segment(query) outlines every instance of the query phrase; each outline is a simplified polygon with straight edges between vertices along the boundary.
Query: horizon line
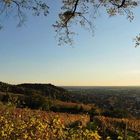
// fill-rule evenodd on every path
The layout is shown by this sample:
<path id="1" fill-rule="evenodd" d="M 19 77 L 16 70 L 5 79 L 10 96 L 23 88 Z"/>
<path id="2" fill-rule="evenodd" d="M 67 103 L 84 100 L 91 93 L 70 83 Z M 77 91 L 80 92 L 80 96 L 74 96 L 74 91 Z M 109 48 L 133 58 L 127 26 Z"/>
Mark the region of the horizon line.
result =
<path id="1" fill-rule="evenodd" d="M 49 82 L 21 82 L 17 83 L 7 82 L 0 81 L 0 82 L 13 85 L 24 84 L 50 84 L 61 87 L 140 87 L 140 85 L 65 85 L 57 84 Z"/>

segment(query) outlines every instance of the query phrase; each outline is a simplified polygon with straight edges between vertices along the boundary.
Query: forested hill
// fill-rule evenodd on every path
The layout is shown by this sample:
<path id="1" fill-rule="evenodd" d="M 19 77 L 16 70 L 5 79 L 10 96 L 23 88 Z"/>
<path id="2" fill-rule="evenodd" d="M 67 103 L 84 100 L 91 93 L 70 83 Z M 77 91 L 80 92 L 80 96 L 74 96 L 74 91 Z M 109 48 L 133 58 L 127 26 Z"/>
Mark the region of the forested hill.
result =
<path id="1" fill-rule="evenodd" d="M 26 95 L 37 94 L 45 96 L 48 96 L 54 98 L 59 98 L 60 95 L 60 97 L 63 96 L 66 92 L 67 94 L 67 90 L 64 89 L 60 87 L 55 86 L 51 84 L 25 84 L 13 85 L 1 82 L 0 83 L 0 91 L 3 92 L 8 92 L 16 94 L 22 94 Z"/>
<path id="2" fill-rule="evenodd" d="M 42 84 L 34 83 L 36 84 L 27 83 L 23 83 L 25 84 L 21 84 L 17 85 L 17 86 L 26 88 L 40 91 L 45 92 L 55 91 L 58 92 L 65 92 L 67 91 L 63 88 L 55 86 L 51 84 Z"/>
<path id="3" fill-rule="evenodd" d="M 34 83 L 36 84 L 27 83 L 23 83 L 25 84 L 20 84 L 16 86 L 19 87 L 24 88 L 28 90 L 33 90 L 41 93 L 41 95 L 46 96 L 48 96 L 54 98 L 58 98 L 62 96 L 64 96 L 65 92 L 66 94 L 67 92 L 68 91 L 60 87 L 55 86 L 51 84 L 40 84 Z"/>
<path id="4" fill-rule="evenodd" d="M 74 94 L 60 87 L 55 86 L 51 84 L 30 84 L 28 83 L 16 85 L 7 84 L 2 82 L 0 82 L 0 102 L 5 103 L 3 104 L 11 103 L 15 106 L 19 108 L 23 108 L 40 109 L 48 111 L 60 112 L 75 113 L 75 114 L 80 113 L 84 113 L 90 111 L 93 105 L 85 105 L 81 102 L 76 103 L 77 99 L 79 101 L 78 96 L 73 96 Z M 72 102 L 72 98 L 75 101 L 75 102 Z"/>
<path id="5" fill-rule="evenodd" d="M 62 88 L 55 86 L 51 84 L 27 84 L 13 85 L 1 82 L 0 83 L 0 102 L 6 103 L 11 102 L 15 104 L 16 104 L 17 107 L 27 107 L 35 109 L 42 108 L 45 110 L 47 110 L 53 107 L 54 110 L 55 104 L 51 102 L 53 102 L 57 99 L 62 100 L 69 100 L 70 97 L 70 93 L 66 90 Z"/>
<path id="6" fill-rule="evenodd" d="M 73 93 L 61 87 L 58 87 L 51 84 L 42 84 L 38 83 L 40 84 L 35 83 L 35 84 L 30 83 L 26 83 L 17 85 L 13 85 L 1 82 L 0 83 L 0 92 L 12 94 L 30 96 L 34 96 L 34 95 L 38 96 L 47 97 L 53 99 L 57 99 L 62 101 L 73 102 L 80 102 L 84 101 L 85 97 L 84 95 L 82 96 L 83 95 Z"/>

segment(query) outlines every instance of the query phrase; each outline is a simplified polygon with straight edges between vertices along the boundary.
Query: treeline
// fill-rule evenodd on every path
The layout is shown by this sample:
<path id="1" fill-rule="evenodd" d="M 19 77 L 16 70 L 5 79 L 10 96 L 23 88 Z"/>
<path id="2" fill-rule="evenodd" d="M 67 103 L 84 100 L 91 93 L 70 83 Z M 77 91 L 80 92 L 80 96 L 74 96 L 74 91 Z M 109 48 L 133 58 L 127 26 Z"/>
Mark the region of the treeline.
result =
<path id="1" fill-rule="evenodd" d="M 62 102 L 58 104 L 58 100 L 54 100 L 50 98 L 34 93 L 28 95 L 18 94 L 8 93 L 0 92 L 0 102 L 2 102 L 4 104 L 8 104 L 14 106 L 16 106 L 18 108 L 23 108 L 38 109 L 46 111 L 61 112 L 69 113 L 74 114 L 84 114 L 89 113 L 92 107 L 91 105 L 86 105 L 78 103 Z"/>

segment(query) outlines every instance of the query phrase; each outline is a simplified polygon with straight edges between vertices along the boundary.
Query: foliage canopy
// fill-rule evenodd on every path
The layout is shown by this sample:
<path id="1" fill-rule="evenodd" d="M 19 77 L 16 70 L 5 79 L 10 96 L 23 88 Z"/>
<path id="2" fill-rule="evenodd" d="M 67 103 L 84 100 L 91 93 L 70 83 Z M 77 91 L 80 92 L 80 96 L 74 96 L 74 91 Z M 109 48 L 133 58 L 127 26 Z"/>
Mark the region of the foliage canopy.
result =
<path id="1" fill-rule="evenodd" d="M 58 36 L 59 45 L 66 44 L 70 43 L 70 46 L 73 42 L 73 36 L 75 33 L 71 28 L 74 22 L 78 26 L 85 27 L 89 29 L 89 30 L 93 32 L 94 28 L 94 20 L 98 15 L 99 9 L 104 9 L 106 13 L 110 16 L 122 15 L 126 16 L 128 20 L 132 21 L 134 18 L 133 9 L 137 7 L 139 5 L 139 1 L 137 0 L 60 0 L 61 5 L 61 9 L 60 13 L 58 13 L 59 18 L 53 26 Z M 14 15 L 18 16 L 19 22 L 18 26 L 21 26 L 22 24 L 25 20 L 25 13 L 30 11 L 30 12 L 34 13 L 32 14 L 38 16 L 42 13 L 46 17 L 49 13 L 49 7 L 50 7 L 47 0 L 1 0 L 0 3 L 0 15 L 2 16 L 6 14 L 7 15 Z M 135 41 L 136 42 L 135 46 L 138 46 L 140 43 L 140 35 L 136 36 Z"/>

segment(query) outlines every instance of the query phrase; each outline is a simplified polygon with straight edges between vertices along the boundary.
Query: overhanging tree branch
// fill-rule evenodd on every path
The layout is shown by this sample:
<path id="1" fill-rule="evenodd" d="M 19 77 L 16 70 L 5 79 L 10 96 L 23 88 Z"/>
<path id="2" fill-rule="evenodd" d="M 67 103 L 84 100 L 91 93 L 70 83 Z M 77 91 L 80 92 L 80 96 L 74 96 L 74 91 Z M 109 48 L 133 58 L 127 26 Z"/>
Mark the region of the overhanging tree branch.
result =
<path id="1" fill-rule="evenodd" d="M 122 15 L 126 15 L 127 18 L 131 21 L 132 21 L 134 17 L 132 9 L 139 5 L 139 0 L 59 0 L 62 1 L 62 5 L 60 13 L 58 13 L 59 17 L 59 18 L 54 25 L 55 31 L 58 36 L 58 40 L 60 40 L 65 43 L 69 43 L 69 41 L 71 45 L 71 35 L 75 34 L 75 30 L 73 31 L 72 32 L 73 23 L 74 23 L 79 26 L 85 27 L 91 31 L 93 30 L 94 24 L 93 19 L 95 19 L 98 15 L 99 10 L 102 6 L 103 7 L 109 16 Z M 26 11 L 32 11 L 33 15 L 39 16 L 42 12 L 44 16 L 47 16 L 49 12 L 48 10 L 49 8 L 47 4 L 47 0 L 0 0 L 0 13 L 1 17 L 0 18 L 2 18 L 4 14 L 15 15 L 13 16 L 17 15 L 21 25 L 24 20 L 26 16 L 25 15 Z M 90 19 L 89 15 L 94 17 Z M 12 11 L 13 13 L 10 12 Z"/>
<path id="2" fill-rule="evenodd" d="M 124 6 L 126 0 L 122 0 L 122 1 L 121 5 L 118 5 L 118 8 L 120 8 Z"/>
<path id="3" fill-rule="evenodd" d="M 76 11 L 78 4 L 79 0 L 75 0 L 77 1 L 75 3 L 72 11 L 67 11 L 62 14 L 65 16 L 66 20 L 64 23 L 64 26 L 67 26 L 68 23 L 71 18 L 75 16 Z"/>

